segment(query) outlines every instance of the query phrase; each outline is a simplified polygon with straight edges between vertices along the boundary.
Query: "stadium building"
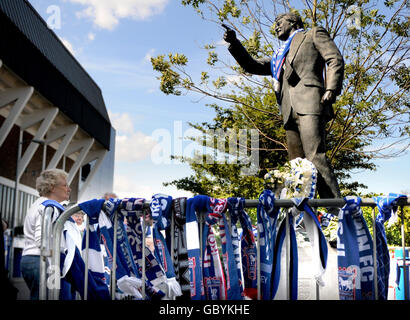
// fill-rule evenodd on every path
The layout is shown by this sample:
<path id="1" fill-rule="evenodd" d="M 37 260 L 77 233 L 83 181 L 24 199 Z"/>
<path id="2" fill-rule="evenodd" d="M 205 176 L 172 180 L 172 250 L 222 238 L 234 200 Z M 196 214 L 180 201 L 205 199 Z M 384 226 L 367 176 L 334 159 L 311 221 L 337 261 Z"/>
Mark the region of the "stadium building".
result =
<path id="1" fill-rule="evenodd" d="M 112 191 L 113 181 L 115 142 L 115 132 L 109 118 L 101 90 L 94 81 L 30 4 L 27 0 L 1 0 L 0 5 L 0 199 L 0 209 L 2 217 L 12 226 L 22 226 L 27 209 L 39 196 L 35 188 L 35 180 L 42 170 L 48 168 L 59 168 L 68 172 L 68 181 L 72 190 L 70 201 L 79 202 L 94 198 L 101 198 L 104 192 Z"/>

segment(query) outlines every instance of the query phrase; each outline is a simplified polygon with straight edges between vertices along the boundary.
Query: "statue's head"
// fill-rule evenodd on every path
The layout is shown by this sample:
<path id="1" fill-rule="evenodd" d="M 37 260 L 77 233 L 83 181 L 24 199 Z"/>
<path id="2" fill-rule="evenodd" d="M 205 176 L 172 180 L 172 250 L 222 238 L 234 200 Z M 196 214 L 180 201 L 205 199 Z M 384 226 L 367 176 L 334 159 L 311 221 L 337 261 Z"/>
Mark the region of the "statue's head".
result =
<path id="1" fill-rule="evenodd" d="M 303 23 L 300 17 L 294 13 L 290 12 L 278 15 L 275 20 L 276 26 L 275 25 L 275 30 L 279 39 L 283 41 L 287 40 L 292 32 L 296 30 L 304 27 Z"/>

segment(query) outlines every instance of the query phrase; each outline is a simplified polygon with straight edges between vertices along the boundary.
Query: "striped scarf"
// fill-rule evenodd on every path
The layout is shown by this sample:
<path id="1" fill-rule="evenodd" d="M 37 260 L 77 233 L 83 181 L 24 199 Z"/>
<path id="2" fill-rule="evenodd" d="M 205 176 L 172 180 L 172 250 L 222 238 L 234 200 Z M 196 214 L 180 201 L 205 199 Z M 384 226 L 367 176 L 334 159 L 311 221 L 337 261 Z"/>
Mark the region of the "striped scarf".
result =
<path id="1" fill-rule="evenodd" d="M 376 218 L 375 225 L 376 223 L 376 233 L 375 231 L 376 241 L 377 262 L 378 270 L 377 274 L 378 292 L 378 300 L 387 300 L 389 275 L 390 271 L 390 256 L 388 248 L 384 225 L 390 218 L 397 210 L 397 201 L 401 198 L 407 198 L 407 196 L 401 194 L 389 193 L 389 196 L 379 196 L 373 198 L 377 205 L 379 212 Z"/>
<path id="2" fill-rule="evenodd" d="M 126 217 L 127 226 L 126 230 L 131 249 L 133 260 L 137 267 L 137 274 L 138 278 L 142 279 L 142 250 L 145 250 L 145 274 L 146 278 L 145 283 L 145 291 L 147 295 L 146 299 L 159 300 L 165 297 L 167 289 L 167 282 L 165 273 L 153 254 L 143 243 L 142 226 L 142 219 L 144 219 L 144 213 L 143 206 L 146 200 L 142 198 L 130 198 L 128 199 L 124 199 L 122 205 L 123 209 L 122 212 Z"/>
<path id="3" fill-rule="evenodd" d="M 203 285 L 203 275 L 201 266 L 202 264 L 199 237 L 199 228 L 197 214 L 210 211 L 208 206 L 209 200 L 208 196 L 198 195 L 189 199 L 188 198 L 186 210 L 186 233 L 187 247 L 189 263 L 190 278 L 191 300 L 205 300 L 205 293 Z"/>
<path id="4" fill-rule="evenodd" d="M 290 46 L 294 36 L 299 32 L 305 31 L 302 29 L 298 29 L 292 33 L 282 46 L 275 51 L 272 58 L 271 63 L 271 70 L 272 76 L 274 80 L 274 85 L 275 91 L 276 93 L 280 92 L 279 85 L 280 87 L 279 82 L 281 71 L 282 71 L 285 60 L 286 57 L 290 49 Z"/>
<path id="5" fill-rule="evenodd" d="M 80 209 L 84 211 L 89 218 L 90 223 L 89 238 L 88 270 L 85 271 L 85 264 L 80 252 L 81 247 L 75 244 L 73 258 L 69 269 L 65 275 L 65 279 L 71 284 L 72 288 L 79 292 L 82 299 L 84 299 L 84 286 L 85 272 L 88 273 L 88 283 L 87 300 L 109 300 L 111 299 L 107 285 L 105 281 L 104 268 L 101 250 L 99 243 L 99 231 L 97 225 L 94 225 L 98 220 L 101 208 L 104 201 L 92 200 L 79 204 Z M 65 224 L 64 231 L 65 240 L 68 245 L 69 251 L 73 249 L 72 245 L 68 244 L 76 235 L 79 231 L 76 227 L 74 220 L 70 217 Z M 84 236 L 82 246 L 84 250 L 85 245 L 85 238 Z M 74 299 L 73 295 L 67 299 Z M 86 253 L 83 250 L 83 255 Z"/>
<path id="6" fill-rule="evenodd" d="M 340 300 L 370 300 L 374 299 L 374 273 L 373 250 L 373 242 L 360 207 L 361 199 L 358 197 L 345 197 L 346 205 L 340 210 L 338 218 L 337 244 L 338 256 L 338 272 L 339 294 Z"/>
<path id="7" fill-rule="evenodd" d="M 210 198 L 209 203 L 211 211 L 207 214 L 203 231 L 203 246 L 204 250 L 203 255 L 203 279 L 205 294 L 207 300 L 227 300 L 226 284 L 226 280 L 224 275 L 214 232 L 212 226 L 217 224 L 223 213 L 226 208 L 226 199 L 218 199 Z"/>
<path id="8" fill-rule="evenodd" d="M 187 247 L 187 243 L 185 234 L 186 214 L 186 206 L 187 198 L 182 197 L 180 198 L 173 199 L 172 205 L 173 209 L 172 212 L 174 215 L 174 229 L 170 231 L 170 236 L 174 236 L 174 248 L 173 252 L 175 276 L 181 287 L 182 292 L 182 296 L 175 299 L 180 300 L 190 300 L 190 282 L 189 267 Z"/>
<path id="9" fill-rule="evenodd" d="M 172 197 L 160 194 L 155 194 L 152 198 L 150 206 L 153 220 L 153 238 L 155 250 L 154 249 L 154 254 L 157 260 L 161 265 L 167 276 L 168 294 L 168 298 L 172 298 L 182 295 L 181 287 L 177 281 L 172 260 L 163 235 L 160 231 L 167 230 L 170 228 Z"/>
<path id="10" fill-rule="evenodd" d="M 271 288 L 271 282 L 273 259 L 275 239 L 276 237 L 276 225 L 279 212 L 274 205 L 274 199 L 275 201 L 274 193 L 270 190 L 264 190 L 259 197 L 259 202 L 257 208 L 257 216 L 260 246 L 260 265 L 262 297 L 263 300 L 270 300 L 272 295 Z"/>

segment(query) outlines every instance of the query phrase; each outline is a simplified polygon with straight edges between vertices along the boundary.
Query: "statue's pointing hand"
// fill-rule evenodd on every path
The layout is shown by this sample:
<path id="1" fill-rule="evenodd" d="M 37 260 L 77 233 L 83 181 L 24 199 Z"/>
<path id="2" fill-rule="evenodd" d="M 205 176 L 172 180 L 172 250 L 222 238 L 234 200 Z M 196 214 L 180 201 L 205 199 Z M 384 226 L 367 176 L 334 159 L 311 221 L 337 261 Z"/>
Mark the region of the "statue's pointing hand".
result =
<path id="1" fill-rule="evenodd" d="M 229 27 L 224 24 L 222 24 L 222 28 L 223 26 L 226 30 L 224 34 L 224 40 L 229 43 L 232 43 L 236 41 L 236 32 Z"/>

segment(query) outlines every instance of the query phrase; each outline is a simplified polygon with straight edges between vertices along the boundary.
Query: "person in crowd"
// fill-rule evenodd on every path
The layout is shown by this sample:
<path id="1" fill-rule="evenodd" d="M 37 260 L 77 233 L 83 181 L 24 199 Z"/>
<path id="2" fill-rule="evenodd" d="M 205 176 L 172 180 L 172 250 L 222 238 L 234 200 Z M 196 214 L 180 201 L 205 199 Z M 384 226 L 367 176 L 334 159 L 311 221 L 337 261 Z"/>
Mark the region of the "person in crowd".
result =
<path id="1" fill-rule="evenodd" d="M 81 232 L 81 236 L 83 236 L 85 228 L 84 221 L 84 213 L 81 211 L 72 215 L 72 219 L 75 221 L 76 225 L 80 231 Z"/>
<path id="2" fill-rule="evenodd" d="M 103 197 L 105 200 L 109 200 L 110 198 L 115 199 L 119 197 L 114 193 L 112 192 L 106 192 L 103 196 Z"/>
<path id="3" fill-rule="evenodd" d="M 45 209 L 43 202 L 47 200 L 54 200 L 60 203 L 69 199 L 71 190 L 67 182 L 67 173 L 59 169 L 49 169 L 43 171 L 36 180 L 36 189 L 41 197 L 35 201 L 29 209 L 24 221 L 24 231 L 25 245 L 22 253 L 21 266 L 21 271 L 24 279 L 30 291 L 30 296 L 31 300 L 39 300 L 40 257 L 42 217 Z"/>

